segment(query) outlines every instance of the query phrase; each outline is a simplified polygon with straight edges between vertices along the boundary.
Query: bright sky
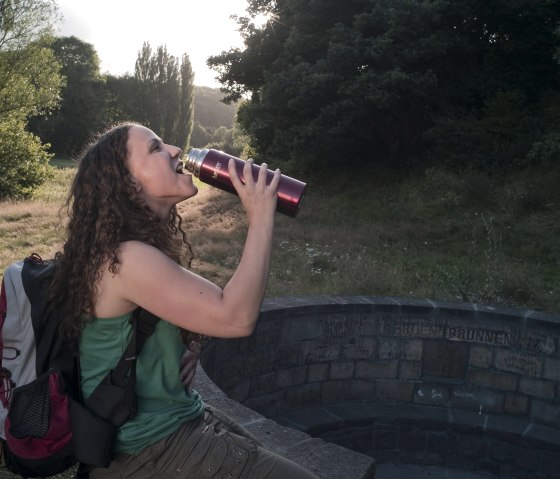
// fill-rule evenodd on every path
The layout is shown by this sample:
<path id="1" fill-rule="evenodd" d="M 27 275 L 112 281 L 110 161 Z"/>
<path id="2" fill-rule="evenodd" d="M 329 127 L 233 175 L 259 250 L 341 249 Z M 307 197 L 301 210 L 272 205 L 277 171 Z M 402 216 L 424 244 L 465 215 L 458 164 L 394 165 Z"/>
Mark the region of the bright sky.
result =
<path id="1" fill-rule="evenodd" d="M 242 41 L 238 32 L 236 22 L 229 18 L 232 14 L 245 15 L 246 0 L 60 0 L 56 0 L 60 12 L 64 18 L 57 31 L 57 36 L 75 36 L 84 41 L 93 45 L 101 61 L 101 72 L 121 75 L 127 72 L 133 74 L 136 59 L 144 41 L 148 41 L 154 52 L 159 45 L 165 45 L 169 54 L 180 58 L 184 53 L 188 53 L 195 75 L 194 84 L 200 86 L 220 87 L 215 79 L 216 73 L 205 65 L 209 56 L 219 54 L 233 46 L 242 46 Z"/>

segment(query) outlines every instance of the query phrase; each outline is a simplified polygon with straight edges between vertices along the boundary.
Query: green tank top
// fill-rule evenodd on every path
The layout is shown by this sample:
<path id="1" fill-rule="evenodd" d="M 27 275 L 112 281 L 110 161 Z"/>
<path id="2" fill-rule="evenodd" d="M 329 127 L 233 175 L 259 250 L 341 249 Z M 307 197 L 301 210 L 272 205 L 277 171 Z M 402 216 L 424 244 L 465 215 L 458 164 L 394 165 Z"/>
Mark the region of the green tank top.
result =
<path id="1" fill-rule="evenodd" d="M 180 379 L 180 359 L 185 350 L 179 336 L 177 327 L 166 321 L 160 319 L 153 334 L 147 340 L 137 360 L 137 380 L 138 412 L 136 416 L 121 427 L 118 432 L 115 453 L 135 454 L 147 446 L 171 434 L 186 422 L 194 419 L 203 413 L 204 405 L 198 392 L 186 393 Z M 88 397 L 110 369 L 114 368 L 128 344 L 132 330 L 129 320 L 131 313 L 122 316 L 110 318 L 98 318 L 87 324 L 82 333 L 80 343 L 81 385 L 84 398 Z"/>

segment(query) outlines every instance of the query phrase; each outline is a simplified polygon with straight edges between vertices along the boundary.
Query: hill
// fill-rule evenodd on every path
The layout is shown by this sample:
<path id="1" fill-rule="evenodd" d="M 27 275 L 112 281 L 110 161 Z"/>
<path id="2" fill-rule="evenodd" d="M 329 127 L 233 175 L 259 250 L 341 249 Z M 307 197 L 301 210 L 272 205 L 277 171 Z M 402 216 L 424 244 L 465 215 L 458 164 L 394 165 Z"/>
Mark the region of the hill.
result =
<path id="1" fill-rule="evenodd" d="M 231 128 L 235 117 L 237 106 L 236 104 L 226 105 L 221 101 L 224 95 L 219 89 L 202 86 L 195 86 L 194 107 L 194 121 L 207 129 L 215 129 L 221 126 Z"/>

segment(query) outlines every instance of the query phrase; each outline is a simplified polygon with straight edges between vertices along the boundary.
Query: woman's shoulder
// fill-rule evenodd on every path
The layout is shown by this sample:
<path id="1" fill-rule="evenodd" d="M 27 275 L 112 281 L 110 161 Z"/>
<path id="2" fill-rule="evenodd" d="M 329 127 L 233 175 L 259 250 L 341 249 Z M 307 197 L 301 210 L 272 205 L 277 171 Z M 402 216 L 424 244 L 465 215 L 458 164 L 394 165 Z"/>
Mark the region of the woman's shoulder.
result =
<path id="1" fill-rule="evenodd" d="M 120 243 L 119 250 L 119 262 L 123 263 L 131 259 L 135 261 L 139 258 L 145 260 L 149 258 L 168 258 L 161 250 L 154 246 L 144 242 L 136 240 L 128 240 Z"/>

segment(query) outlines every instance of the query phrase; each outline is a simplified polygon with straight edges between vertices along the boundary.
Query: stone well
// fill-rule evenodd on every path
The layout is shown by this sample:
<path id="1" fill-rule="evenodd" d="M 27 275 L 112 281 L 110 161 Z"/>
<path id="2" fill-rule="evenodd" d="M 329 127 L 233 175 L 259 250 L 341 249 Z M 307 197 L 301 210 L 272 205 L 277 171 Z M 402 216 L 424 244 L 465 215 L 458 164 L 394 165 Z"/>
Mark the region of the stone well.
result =
<path id="1" fill-rule="evenodd" d="M 396 298 L 319 296 L 313 297 L 267 298 L 256 330 L 250 338 L 211 341 L 202 355 L 202 367 L 209 378 L 202 395 L 219 407 L 223 407 L 272 448 L 311 469 L 321 478 L 363 478 L 375 476 L 375 463 L 423 464 L 481 471 L 518 478 L 544 479 L 560 477 L 560 317 L 526 310 L 495 308 L 482 305 Z"/>

